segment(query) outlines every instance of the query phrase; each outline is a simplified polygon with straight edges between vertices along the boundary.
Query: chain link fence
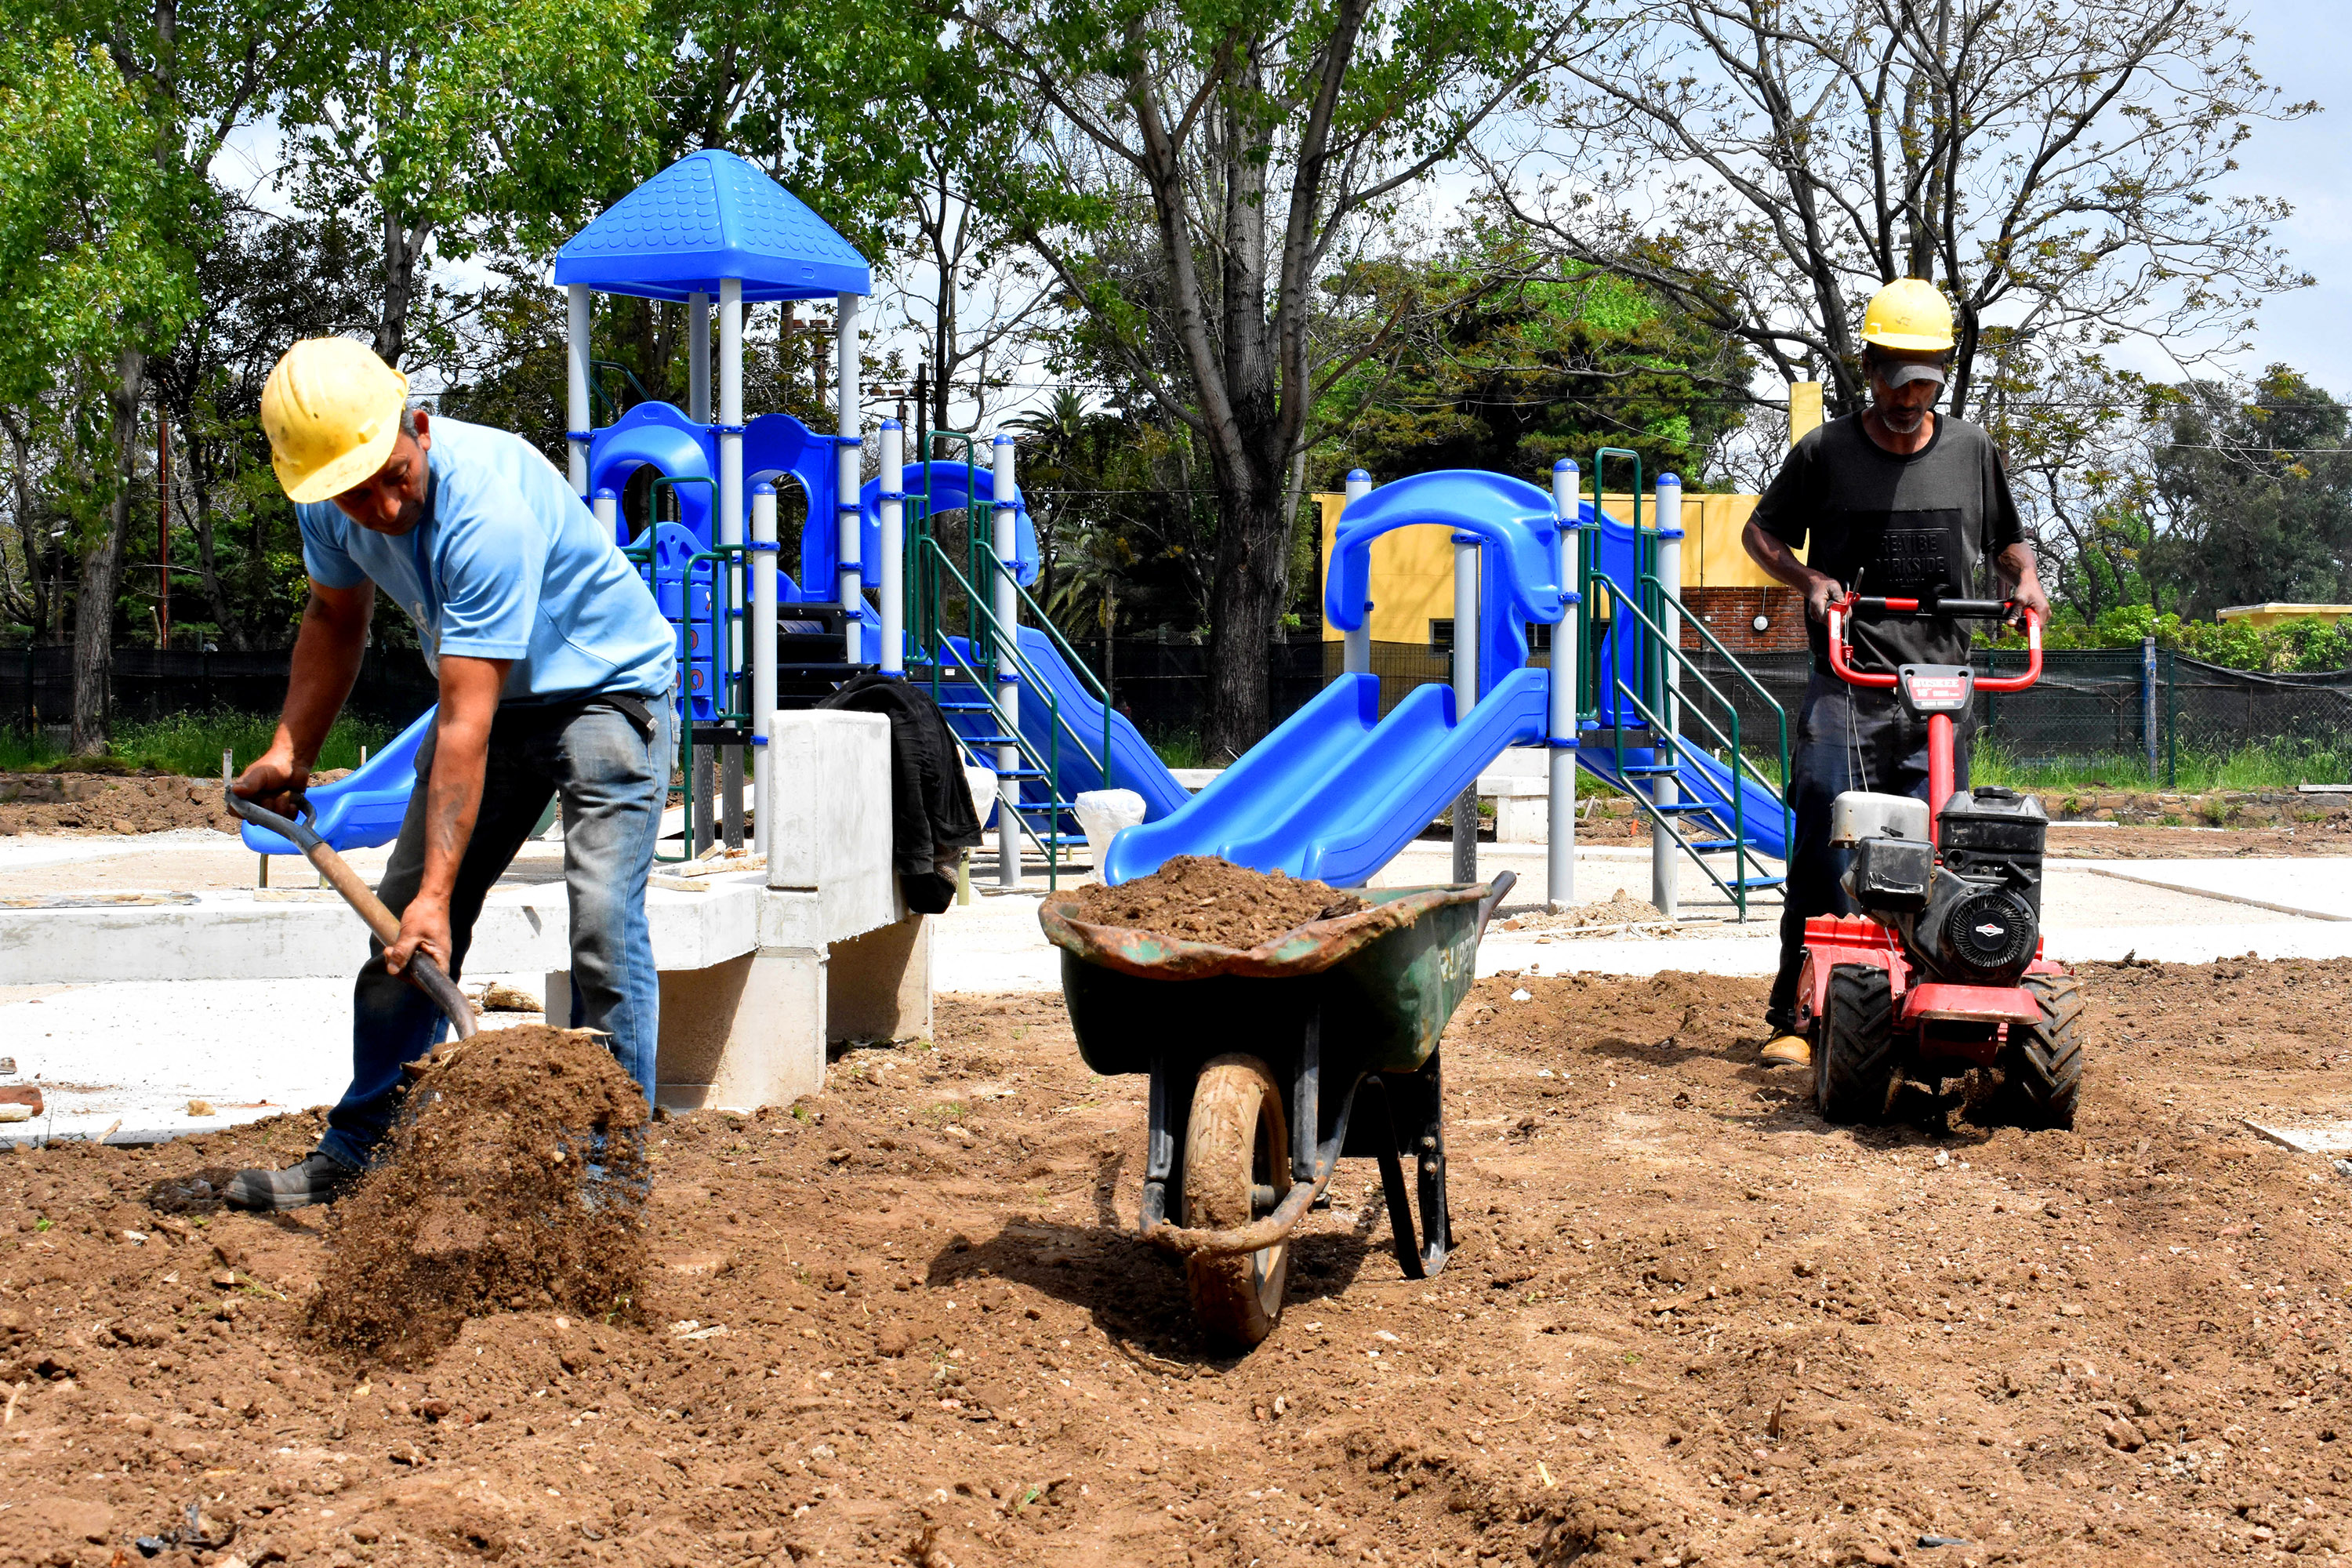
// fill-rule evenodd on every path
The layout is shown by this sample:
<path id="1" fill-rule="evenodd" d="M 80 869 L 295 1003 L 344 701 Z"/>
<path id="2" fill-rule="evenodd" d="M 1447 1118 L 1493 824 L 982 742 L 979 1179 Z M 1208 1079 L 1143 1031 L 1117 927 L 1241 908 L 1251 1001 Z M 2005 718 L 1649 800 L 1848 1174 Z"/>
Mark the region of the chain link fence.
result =
<path id="1" fill-rule="evenodd" d="M 2314 783 L 2340 783 L 2352 770 L 2352 670 L 2273 676 L 2223 668 L 2165 650 L 2099 649 L 2047 651 L 2042 679 L 2026 692 L 1976 699 L 1988 742 L 2011 768 L 2126 771 L 2174 788 L 2183 769 L 2255 749 L 2269 750 L 2290 767 L 2302 757 Z M 275 714 L 285 696 L 289 653 L 115 649 L 110 716 L 126 721 L 216 710 Z M 1210 649 L 1202 645 L 1118 637 L 1108 650 L 1116 704 L 1154 742 L 1202 732 L 1209 698 Z M 62 724 L 69 715 L 71 649 L 45 647 L 0 651 L 0 725 Z M 347 707 L 356 715 L 394 726 L 404 725 L 436 699 L 431 673 L 413 650 L 370 649 Z M 1269 647 L 1269 700 L 1275 722 L 1290 716 L 1342 671 L 1343 644 L 1299 637 Z M 1383 717 L 1419 685 L 1451 681 L 1451 650 L 1422 644 L 1372 643 Z M 1775 769 L 1779 717 L 1709 649 L 1691 649 L 1693 663 L 1739 709 L 1743 748 Z M 1807 654 L 1753 654 L 1739 661 L 1788 715 L 1791 741 L 1811 665 Z M 1974 660 L 1979 676 L 2016 674 L 2025 656 L 2019 650 L 1979 650 Z M 1088 658 L 1100 658 L 1100 641 L 1080 647 Z M 1547 667 L 1549 654 L 1538 650 L 1529 662 Z"/>
<path id="2" fill-rule="evenodd" d="M 2169 788 L 2178 784 L 2183 762 L 2208 763 L 2258 748 L 2277 752 L 2288 763 L 2302 755 L 2332 784 L 2340 760 L 2352 747 L 2352 670 L 2275 676 L 2227 668 L 2161 649 L 2046 650 L 2042 679 L 2023 693 L 1978 695 L 1977 713 L 1985 729 L 1980 743 L 1996 749 L 2007 765 L 2016 769 L 2134 771 Z M 1373 643 L 1371 668 L 1381 679 L 1381 711 L 1390 712 L 1416 685 L 1451 681 L 1451 651 L 1419 644 Z M 1691 660 L 1739 710 L 1743 749 L 1774 767 L 1779 716 L 1711 650 L 1695 649 Z M 1749 655 L 1738 661 L 1787 715 L 1791 743 L 1811 664 L 1808 653 Z M 2022 650 L 1979 650 L 1973 660 L 1979 677 L 2015 675 L 2024 666 Z M 1341 644 L 1326 644 L 1326 679 L 1341 673 Z M 1549 655 L 1537 652 L 1529 663 L 1548 665 Z"/>
<path id="3" fill-rule="evenodd" d="M 240 653 L 129 647 L 113 649 L 109 721 L 142 721 L 194 712 L 226 711 L 275 714 L 283 707 L 290 661 L 289 650 Z M 0 650 L 0 724 L 26 731 L 70 721 L 73 650 L 63 646 Z M 415 650 L 370 648 L 345 708 L 355 715 L 396 728 L 404 726 L 437 700 L 437 686 L 421 657 Z"/>

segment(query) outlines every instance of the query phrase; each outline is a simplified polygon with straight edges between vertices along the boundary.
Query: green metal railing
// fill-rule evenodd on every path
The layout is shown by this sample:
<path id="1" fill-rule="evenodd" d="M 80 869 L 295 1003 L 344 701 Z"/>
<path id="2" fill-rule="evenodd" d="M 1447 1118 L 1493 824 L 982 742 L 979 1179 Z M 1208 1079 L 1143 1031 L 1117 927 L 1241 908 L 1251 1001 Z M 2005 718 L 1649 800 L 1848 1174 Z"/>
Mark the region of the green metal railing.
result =
<path id="1" fill-rule="evenodd" d="M 1778 755 L 1778 784 L 1768 785 L 1780 801 L 1784 846 L 1793 837 L 1793 816 L 1786 799 L 1790 763 L 1786 710 L 1748 669 L 1737 659 L 1700 618 L 1692 615 L 1677 597 L 1666 592 L 1662 582 L 1653 577 L 1648 580 L 1663 602 L 1674 605 L 1683 626 L 1694 630 L 1740 679 L 1774 719 L 1777 733 Z M 1688 661 L 1678 647 L 1675 657 Z M 1736 749 L 1734 754 L 1745 760 L 1746 753 Z M 1739 769 L 1732 769 L 1736 786 Z"/>
<path id="2" fill-rule="evenodd" d="M 1747 920 L 1751 854 L 1747 837 L 1744 780 L 1754 773 L 1742 748 L 1739 709 L 1682 649 L 1669 645 L 1663 626 L 1643 608 L 1638 597 L 1603 572 L 1591 576 L 1611 592 L 1614 611 L 1604 644 L 1616 643 L 1630 631 L 1623 616 L 1630 616 L 1646 636 L 1644 642 L 1664 656 L 1641 659 L 1645 679 L 1654 662 L 1662 671 L 1666 657 L 1675 661 L 1682 673 L 1696 680 L 1723 710 L 1728 731 L 1703 710 L 1680 700 L 1677 688 L 1661 680 L 1657 689 L 1676 694 L 1672 704 L 1682 711 L 1670 714 L 1668 701 L 1651 701 L 1616 675 L 1616 648 L 1608 649 L 1611 695 L 1632 706 L 1651 729 L 1653 768 L 1676 766 L 1678 750 L 1689 743 L 1671 720 L 1695 718 L 1713 738 L 1728 777 L 1729 848 L 1734 857 L 1734 877 L 1727 882 L 1651 795 L 1637 788 L 1625 792 L 1735 905 L 1739 921 Z M 1618 716 L 1611 742 L 1619 779 L 1628 778 L 1622 706 L 1614 704 Z M 1785 712 L 1781 721 L 1782 788 L 1773 792 L 1781 802 L 1784 830 L 1787 826 Z M 1726 808 L 1700 800 L 1707 814 L 1721 819 Z M 1653 579 L 1647 586 L 1664 598 L 1663 586 Z"/>
<path id="3" fill-rule="evenodd" d="M 1110 787 L 1111 704 L 1109 694 L 994 548 L 992 503 L 977 500 L 978 478 L 986 471 L 977 460 L 981 437 L 973 432 L 928 431 L 917 442 L 923 488 L 905 495 L 904 510 L 903 626 L 919 659 L 929 666 L 934 699 L 940 698 L 942 668 L 962 667 L 975 688 L 989 692 L 1000 659 L 1029 688 L 1027 699 L 1045 704 L 1047 756 L 1039 759 L 1036 746 L 1005 723 L 1003 710 L 994 696 L 986 698 L 999 733 L 1007 734 L 1028 766 L 1042 769 L 1045 802 L 1018 808 L 1022 830 L 1046 856 L 1050 886 L 1056 885 L 1062 816 L 1068 811 L 1059 768 L 1059 744 L 1064 735 Z M 1097 749 L 1090 749 L 1048 684 L 1019 648 L 1019 619 L 1022 608 L 1100 707 L 1102 722 Z M 929 445 L 937 439 L 961 445 L 965 469 L 965 564 L 961 571 L 935 526 Z M 992 595 L 979 590 L 1003 577 L 1014 595 L 1014 626 L 1002 625 Z M 961 633 L 965 652 L 958 656 L 950 603 L 950 587 L 961 591 L 966 608 Z M 1042 812 L 1043 828 L 1027 820 L 1028 812 Z"/>
<path id="4" fill-rule="evenodd" d="M 1040 806 L 1025 807 L 1019 804 L 1020 780 L 1015 778 L 1013 817 L 1020 831 L 1037 846 L 1046 860 L 1049 889 L 1058 889 L 1059 818 L 1067 806 L 1059 795 L 1059 738 L 1064 728 L 1050 697 L 1045 700 L 1055 721 L 1047 725 L 1045 751 L 1041 757 L 1034 743 L 1020 733 L 1018 723 L 1009 724 L 998 696 L 984 697 L 998 734 L 1031 769 L 1038 771 L 1048 798 Z M 1034 692 L 1044 689 L 1036 671 L 1018 652 L 1017 640 L 1008 637 L 986 669 L 975 660 L 958 659 L 951 644 L 943 639 L 928 653 L 935 701 L 942 683 L 941 668 L 961 665 L 974 688 L 988 694 L 1002 687 L 990 672 L 1000 657 Z M 926 537 L 921 544 L 935 566 L 963 587 L 976 620 L 965 637 L 967 649 L 975 646 L 975 633 L 984 628 L 998 637 L 1006 634 L 992 609 L 974 596 L 971 584 L 935 539 Z M 1042 830 L 1028 821 L 1025 811 L 1039 808 L 1045 814 Z M 986 764 L 996 768 L 993 744 Z"/>
<path id="5" fill-rule="evenodd" d="M 705 725 L 748 730 L 751 721 L 748 670 L 732 669 L 731 629 L 742 612 L 737 587 L 748 573 L 750 550 L 746 545 L 719 545 L 690 554 L 682 566 L 683 626 L 705 626 L 713 640 L 714 710 Z M 656 861 L 681 861 L 694 859 L 698 801 L 694 783 L 693 752 L 694 721 L 689 699 L 681 690 L 680 704 L 684 710 L 677 733 L 677 764 L 685 781 L 681 853 L 674 857 L 654 852 Z M 659 508 L 649 500 L 647 524 L 637 543 L 622 548 L 621 553 L 644 572 L 652 587 L 654 537 L 652 526 Z M 707 621 L 693 615 L 692 600 L 697 565 L 710 563 L 711 610 Z M 675 481 L 665 476 L 655 480 L 655 493 L 663 484 L 711 483 L 699 476 Z M 688 678 L 683 667 L 677 675 L 681 684 Z"/>

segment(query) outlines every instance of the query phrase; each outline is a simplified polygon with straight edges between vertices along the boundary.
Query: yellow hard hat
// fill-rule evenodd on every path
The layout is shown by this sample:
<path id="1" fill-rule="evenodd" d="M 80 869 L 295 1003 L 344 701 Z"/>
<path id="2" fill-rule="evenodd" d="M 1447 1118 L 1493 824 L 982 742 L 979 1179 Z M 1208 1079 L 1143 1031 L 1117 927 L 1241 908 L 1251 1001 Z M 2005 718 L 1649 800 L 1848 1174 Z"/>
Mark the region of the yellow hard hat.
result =
<path id="1" fill-rule="evenodd" d="M 369 479 L 384 465 L 396 440 L 407 394 L 407 379 L 363 344 L 339 336 L 298 341 L 278 362 L 262 390 L 259 414 L 271 446 L 273 467 L 288 497 L 298 504 L 325 500 Z"/>
<path id="2" fill-rule="evenodd" d="M 1949 304 L 1935 285 L 1922 279 L 1906 278 L 1890 282 L 1874 294 L 1866 307 L 1862 335 L 1864 341 L 1891 350 L 1912 353 L 1946 352 L 1954 348 L 1953 316 Z"/>

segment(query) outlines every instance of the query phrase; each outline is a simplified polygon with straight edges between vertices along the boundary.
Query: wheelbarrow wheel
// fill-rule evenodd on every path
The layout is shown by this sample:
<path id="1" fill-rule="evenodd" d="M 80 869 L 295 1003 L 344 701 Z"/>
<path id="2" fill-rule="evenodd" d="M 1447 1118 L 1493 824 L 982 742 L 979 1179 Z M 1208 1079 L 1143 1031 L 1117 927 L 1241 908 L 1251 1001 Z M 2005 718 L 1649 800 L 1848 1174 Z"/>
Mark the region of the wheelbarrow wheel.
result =
<path id="1" fill-rule="evenodd" d="M 1281 1091 L 1266 1064 L 1253 1056 L 1224 1055 L 1208 1061 L 1196 1080 L 1187 1131 L 1183 1170 L 1183 1226 L 1192 1228 L 1220 1229 L 1238 1227 L 1267 1214 L 1291 1187 L 1288 1131 Z M 1187 1290 L 1200 1323 L 1212 1336 L 1246 1348 L 1269 1335 L 1283 1309 L 1290 1251 L 1286 1242 L 1251 1253 L 1187 1259 Z"/>

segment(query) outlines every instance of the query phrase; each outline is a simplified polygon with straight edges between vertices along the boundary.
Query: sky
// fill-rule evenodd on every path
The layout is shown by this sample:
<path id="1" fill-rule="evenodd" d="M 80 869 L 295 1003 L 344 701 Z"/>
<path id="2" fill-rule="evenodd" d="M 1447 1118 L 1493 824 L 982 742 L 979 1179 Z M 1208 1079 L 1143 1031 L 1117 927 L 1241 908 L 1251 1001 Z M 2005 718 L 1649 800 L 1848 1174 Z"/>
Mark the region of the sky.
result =
<path id="1" fill-rule="evenodd" d="M 2346 63 L 2352 58 L 2352 8 L 2339 0 L 2249 0 L 2245 16 L 2259 68 L 2289 101 L 2318 100 L 2325 111 L 2292 124 L 2259 126 L 2241 160 L 2240 189 L 2284 197 L 2297 209 L 2274 233 L 2294 260 L 2317 279 L 2316 286 L 2275 299 L 2263 308 L 2252 353 L 2233 368 L 2251 374 L 2272 363 L 2287 363 L 2339 396 L 2352 395 L 2352 195 L 2345 184 L 2352 153 L 2352 88 L 2347 87 Z"/>

